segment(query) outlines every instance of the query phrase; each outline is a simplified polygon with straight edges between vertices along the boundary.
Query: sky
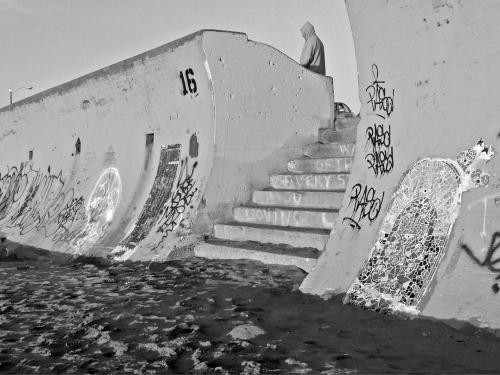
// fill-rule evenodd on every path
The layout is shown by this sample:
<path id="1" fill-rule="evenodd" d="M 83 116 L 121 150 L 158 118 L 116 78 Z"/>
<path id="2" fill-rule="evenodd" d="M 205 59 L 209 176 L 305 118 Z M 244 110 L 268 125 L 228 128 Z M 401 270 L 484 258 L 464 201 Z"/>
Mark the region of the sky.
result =
<path id="1" fill-rule="evenodd" d="M 16 101 L 174 40 L 204 28 L 245 32 L 251 40 L 266 43 L 280 50 L 297 61 L 303 44 L 299 29 L 307 21 L 312 23 L 325 48 L 327 74 L 334 79 L 335 101 L 346 102 L 356 114 L 360 106 L 358 97 L 357 72 L 353 42 L 344 0 L 129 0 L 0 0 L 0 108 L 9 103 L 9 88 L 15 89 L 25 86 L 33 86 L 32 90 L 21 89 L 13 94 Z"/>

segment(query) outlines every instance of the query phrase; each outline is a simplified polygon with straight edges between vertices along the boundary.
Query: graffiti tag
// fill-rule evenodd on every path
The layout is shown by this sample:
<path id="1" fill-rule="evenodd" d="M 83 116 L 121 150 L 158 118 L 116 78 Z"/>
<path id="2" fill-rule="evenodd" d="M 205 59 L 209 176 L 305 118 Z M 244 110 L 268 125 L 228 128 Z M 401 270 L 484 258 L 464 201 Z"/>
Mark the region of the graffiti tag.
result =
<path id="1" fill-rule="evenodd" d="M 364 219 L 368 219 L 370 224 L 372 224 L 378 216 L 380 212 L 384 198 L 385 192 L 383 192 L 381 196 L 377 198 L 375 189 L 371 187 L 369 188 L 358 183 L 359 184 L 354 185 L 351 191 L 350 199 L 348 207 L 352 206 L 352 213 L 350 217 L 344 217 L 342 222 L 347 221 L 352 228 L 357 229 L 362 229 L 360 224 Z"/>
<path id="2" fill-rule="evenodd" d="M 196 160 L 189 169 L 188 159 L 186 156 L 181 162 L 179 176 L 175 189 L 169 204 L 165 209 L 158 228 L 156 231 L 162 233 L 162 238 L 155 248 L 166 238 L 167 238 L 169 233 L 175 230 L 183 221 L 185 211 L 189 208 L 194 208 L 191 205 L 193 199 L 198 189 L 195 182 L 194 173 L 198 165 Z"/>
<path id="3" fill-rule="evenodd" d="M 364 90 L 368 93 L 369 99 L 367 103 L 371 105 L 373 112 L 383 112 L 383 114 L 377 113 L 377 115 L 383 118 L 389 117 L 394 110 L 394 97 L 395 93 L 393 88 L 392 95 L 388 94 L 385 87 L 383 86 L 386 82 L 379 79 L 379 73 L 378 68 L 376 64 L 372 64 L 372 72 L 373 80 L 369 86 Z"/>
<path id="4" fill-rule="evenodd" d="M 0 226 L 4 225 L 9 228 L 18 228 L 20 236 L 35 231 L 43 230 L 46 237 L 53 237 L 54 241 L 59 244 L 66 239 L 67 235 L 74 223 L 85 219 L 85 213 L 83 209 L 84 197 L 74 197 L 74 189 L 65 189 L 65 183 L 62 177 L 62 172 L 52 174 L 49 167 L 46 172 L 33 169 L 31 163 L 23 163 L 18 167 L 11 167 L 6 174 L 0 176 Z"/>
<path id="5" fill-rule="evenodd" d="M 388 130 L 384 128 L 384 124 L 375 124 L 367 128 L 366 133 L 367 142 L 366 140 L 365 150 L 369 150 L 365 158 L 369 165 L 369 169 L 372 169 L 376 177 L 390 173 L 394 166 L 393 148 L 391 144 L 391 128 L 389 124 Z"/>
<path id="6" fill-rule="evenodd" d="M 471 259 L 475 263 L 481 267 L 486 268 L 492 272 L 496 273 L 500 273 L 500 265 L 496 265 L 500 263 L 500 257 L 494 258 L 495 255 L 498 249 L 500 249 L 500 232 L 495 232 L 492 237 L 490 243 L 489 247 L 484 259 L 480 260 L 474 253 L 467 244 L 462 243 L 460 246 Z M 496 295 L 500 290 L 498 283 L 494 283 L 491 288 Z M 495 278 L 495 280 L 500 280 L 500 275 Z"/>

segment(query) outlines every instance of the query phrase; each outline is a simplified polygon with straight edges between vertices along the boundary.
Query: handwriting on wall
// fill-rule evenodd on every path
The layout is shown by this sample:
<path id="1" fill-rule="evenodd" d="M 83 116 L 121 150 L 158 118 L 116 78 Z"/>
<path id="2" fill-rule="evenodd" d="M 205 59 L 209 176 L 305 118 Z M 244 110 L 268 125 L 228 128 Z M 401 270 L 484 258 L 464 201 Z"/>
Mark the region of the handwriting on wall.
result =
<path id="1" fill-rule="evenodd" d="M 366 131 L 366 137 L 367 139 L 365 149 L 368 153 L 366 154 L 365 159 L 368 163 L 370 168 L 374 173 L 376 177 L 389 173 L 392 171 L 394 164 L 393 148 L 391 144 L 391 128 L 390 124 L 386 129 L 383 124 L 375 124 L 368 127 Z"/>
<path id="2" fill-rule="evenodd" d="M 500 248 L 500 232 L 495 232 L 492 236 L 488 250 L 483 260 L 480 260 L 474 253 L 469 246 L 463 243 L 460 246 L 471 259 L 475 263 L 481 267 L 487 268 L 490 271 L 496 273 L 500 273 L 500 257 L 496 253 Z M 496 295 L 500 290 L 499 284 L 495 282 L 492 286 L 492 290 Z M 495 278 L 496 281 L 500 280 L 500 275 Z"/>
<path id="3" fill-rule="evenodd" d="M 353 229 L 361 229 L 361 222 L 366 219 L 372 224 L 378 216 L 380 212 L 384 198 L 385 192 L 382 192 L 382 196 L 376 197 L 377 193 L 373 187 L 363 186 L 358 183 L 351 189 L 350 201 L 349 202 L 348 207 L 352 207 L 352 212 L 351 216 L 343 218 L 343 222 L 347 222 Z"/>

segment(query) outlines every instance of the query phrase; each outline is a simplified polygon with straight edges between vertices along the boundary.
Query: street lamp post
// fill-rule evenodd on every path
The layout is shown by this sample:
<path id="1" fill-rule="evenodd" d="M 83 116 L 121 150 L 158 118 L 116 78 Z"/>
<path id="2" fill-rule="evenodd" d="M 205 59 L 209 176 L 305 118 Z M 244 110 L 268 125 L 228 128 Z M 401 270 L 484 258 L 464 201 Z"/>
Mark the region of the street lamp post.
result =
<path id="1" fill-rule="evenodd" d="M 9 108 L 10 109 L 12 108 L 13 98 L 13 93 L 14 93 L 22 89 L 26 89 L 29 90 L 33 89 L 33 86 L 22 86 L 24 87 L 20 87 L 14 90 L 13 90 L 9 88 L 10 103 Z"/>

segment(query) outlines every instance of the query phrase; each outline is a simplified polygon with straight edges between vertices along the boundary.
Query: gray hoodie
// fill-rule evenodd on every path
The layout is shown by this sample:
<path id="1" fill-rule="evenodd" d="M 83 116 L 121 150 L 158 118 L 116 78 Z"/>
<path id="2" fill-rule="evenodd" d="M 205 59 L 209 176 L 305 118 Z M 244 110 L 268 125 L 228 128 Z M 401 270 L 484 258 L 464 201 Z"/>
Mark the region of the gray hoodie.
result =
<path id="1" fill-rule="evenodd" d="M 318 36 L 315 33 L 314 27 L 310 22 L 306 22 L 300 30 L 305 40 L 300 59 L 300 64 L 305 67 L 315 72 L 320 74 L 325 75 L 325 65 L 324 48 L 322 43 Z"/>

